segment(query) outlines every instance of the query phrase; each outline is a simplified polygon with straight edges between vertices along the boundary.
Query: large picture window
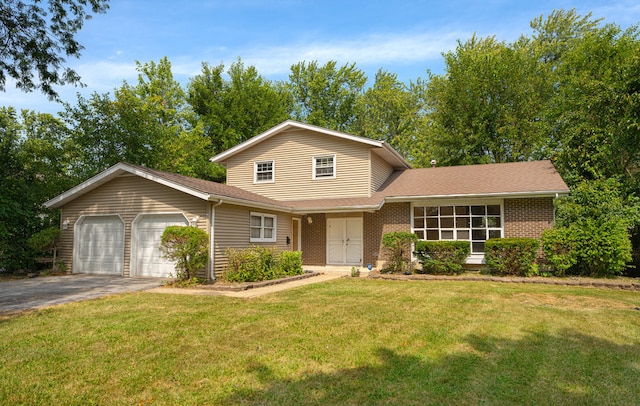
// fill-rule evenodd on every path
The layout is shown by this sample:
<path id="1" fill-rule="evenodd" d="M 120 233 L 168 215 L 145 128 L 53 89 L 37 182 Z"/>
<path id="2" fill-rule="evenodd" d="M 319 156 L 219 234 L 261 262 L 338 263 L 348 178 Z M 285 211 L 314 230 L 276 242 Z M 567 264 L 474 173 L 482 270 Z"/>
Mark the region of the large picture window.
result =
<path id="1" fill-rule="evenodd" d="M 250 218 L 250 242 L 276 242 L 276 216 L 258 213 L 251 213 Z"/>
<path id="2" fill-rule="evenodd" d="M 501 238 L 503 233 L 502 215 L 501 204 L 481 204 L 479 205 L 413 206 L 413 231 L 420 240 L 463 240 L 470 241 L 471 247 L 471 253 L 485 253 L 485 241 L 490 238 Z"/>

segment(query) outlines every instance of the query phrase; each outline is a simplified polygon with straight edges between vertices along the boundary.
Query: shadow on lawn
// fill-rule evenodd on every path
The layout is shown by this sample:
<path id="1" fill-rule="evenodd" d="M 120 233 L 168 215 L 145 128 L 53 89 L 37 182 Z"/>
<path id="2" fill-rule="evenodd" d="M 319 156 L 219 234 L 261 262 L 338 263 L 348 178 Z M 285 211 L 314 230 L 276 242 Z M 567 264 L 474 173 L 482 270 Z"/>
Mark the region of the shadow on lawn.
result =
<path id="1" fill-rule="evenodd" d="M 557 336 L 532 332 L 517 340 L 499 339 L 472 335 L 451 354 L 432 359 L 403 354 L 387 348 L 377 349 L 378 364 L 328 373 L 312 373 L 295 380 L 279 380 L 267 365 L 254 362 L 248 368 L 265 389 L 240 388 L 223 402 L 233 404 L 315 404 L 322 405 L 345 404 L 480 404 L 630 404 L 640 398 L 640 389 L 636 380 L 640 367 L 640 345 L 620 345 L 570 330 Z"/>

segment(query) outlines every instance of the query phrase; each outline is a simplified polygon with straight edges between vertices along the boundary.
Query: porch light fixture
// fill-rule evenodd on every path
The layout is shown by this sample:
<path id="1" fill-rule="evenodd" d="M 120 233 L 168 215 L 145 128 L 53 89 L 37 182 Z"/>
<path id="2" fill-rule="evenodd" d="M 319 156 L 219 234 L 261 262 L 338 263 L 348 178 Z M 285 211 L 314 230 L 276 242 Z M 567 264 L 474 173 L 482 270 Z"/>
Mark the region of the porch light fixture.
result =
<path id="1" fill-rule="evenodd" d="M 192 226 L 196 226 L 199 219 L 199 216 L 194 216 L 190 221 L 190 225 Z"/>
<path id="2" fill-rule="evenodd" d="M 69 219 L 65 219 L 62 223 L 62 229 L 64 230 L 68 229 L 68 228 L 70 224 L 70 223 Z"/>
<path id="3" fill-rule="evenodd" d="M 313 220 L 311 216 L 309 215 L 307 215 L 307 220 L 308 224 L 312 224 L 313 222 Z"/>

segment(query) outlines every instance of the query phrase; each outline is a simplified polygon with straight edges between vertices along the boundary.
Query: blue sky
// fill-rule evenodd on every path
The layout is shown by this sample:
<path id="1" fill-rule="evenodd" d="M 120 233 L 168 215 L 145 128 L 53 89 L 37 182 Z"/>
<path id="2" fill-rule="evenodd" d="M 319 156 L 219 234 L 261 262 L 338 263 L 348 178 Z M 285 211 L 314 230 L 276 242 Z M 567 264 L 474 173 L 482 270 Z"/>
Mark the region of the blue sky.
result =
<path id="1" fill-rule="evenodd" d="M 379 67 L 397 73 L 400 79 L 407 82 L 426 75 L 427 70 L 437 73 L 444 73 L 442 53 L 455 49 L 457 39 L 464 41 L 475 33 L 482 37 L 495 35 L 499 40 L 512 41 L 523 35 L 531 35 L 529 21 L 541 15 L 547 15 L 555 9 L 576 9 L 582 15 L 592 11 L 594 17 L 625 28 L 640 22 L 640 3 L 636 0 L 601 1 L 591 0 L 488 0 L 484 1 L 462 0 L 309 1 L 295 0 L 111 0 L 109 11 L 88 21 L 77 37 L 85 49 L 81 58 L 69 60 L 69 64 L 82 76 L 86 88 L 64 87 L 58 89 L 64 101 L 75 104 L 77 91 L 86 96 L 94 92 L 102 93 L 111 92 L 125 81 L 135 85 L 137 78 L 134 61 L 146 62 L 168 56 L 175 78 L 186 86 L 188 79 L 200 73 L 202 61 L 214 65 L 224 63 L 227 67 L 239 57 L 248 65 L 254 65 L 260 74 L 271 80 L 285 80 L 288 76 L 291 65 L 301 61 L 320 61 L 336 60 L 340 65 L 353 62 L 372 79 Z M 62 107 L 36 92 L 27 94 L 17 91 L 8 80 L 6 93 L 0 93 L 0 105 L 51 113 L 61 111 Z"/>

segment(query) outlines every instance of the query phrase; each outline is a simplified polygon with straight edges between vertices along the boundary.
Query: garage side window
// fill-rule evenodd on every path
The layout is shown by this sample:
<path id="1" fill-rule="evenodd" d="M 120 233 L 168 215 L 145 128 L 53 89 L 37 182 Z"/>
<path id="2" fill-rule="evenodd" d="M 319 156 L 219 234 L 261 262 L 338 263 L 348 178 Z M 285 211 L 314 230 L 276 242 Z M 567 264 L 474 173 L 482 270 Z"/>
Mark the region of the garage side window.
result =
<path id="1" fill-rule="evenodd" d="M 277 216 L 258 213 L 251 213 L 250 220 L 250 242 L 276 242 L 276 224 Z"/>

